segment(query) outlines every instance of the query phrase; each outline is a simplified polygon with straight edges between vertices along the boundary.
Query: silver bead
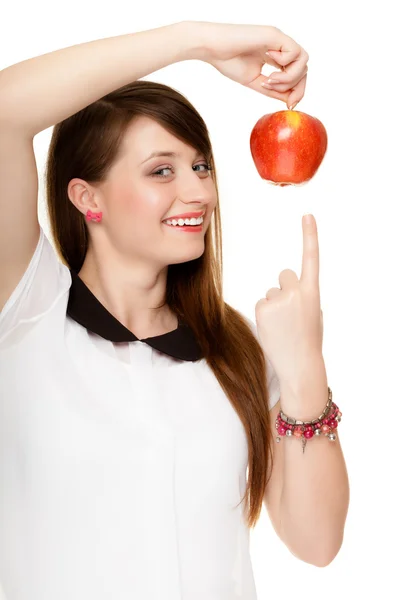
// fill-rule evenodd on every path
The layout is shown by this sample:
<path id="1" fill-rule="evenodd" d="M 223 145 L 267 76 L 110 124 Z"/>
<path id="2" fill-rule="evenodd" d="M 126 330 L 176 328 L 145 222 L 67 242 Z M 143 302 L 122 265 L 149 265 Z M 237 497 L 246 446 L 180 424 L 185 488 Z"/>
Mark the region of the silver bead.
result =
<path id="1" fill-rule="evenodd" d="M 280 442 L 281 440 L 282 439 L 278 436 L 276 439 L 276 442 Z"/>
<path id="2" fill-rule="evenodd" d="M 320 429 L 315 429 L 314 431 L 314 435 L 319 436 L 322 434 L 322 430 Z"/>
<path id="3" fill-rule="evenodd" d="M 328 437 L 329 441 L 335 441 L 336 439 L 336 434 L 332 432 L 330 433 L 329 433 L 327 437 Z"/>
<path id="4" fill-rule="evenodd" d="M 286 436 L 290 437 L 291 435 L 292 437 L 292 430 L 288 429 L 287 431 L 286 429 Z"/>

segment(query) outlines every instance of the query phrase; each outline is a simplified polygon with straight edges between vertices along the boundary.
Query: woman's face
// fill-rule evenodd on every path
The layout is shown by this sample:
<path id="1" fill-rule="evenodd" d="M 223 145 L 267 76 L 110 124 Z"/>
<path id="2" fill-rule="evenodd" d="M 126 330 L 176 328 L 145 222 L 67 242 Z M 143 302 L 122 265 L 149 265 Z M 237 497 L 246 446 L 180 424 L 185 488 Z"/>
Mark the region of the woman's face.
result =
<path id="1" fill-rule="evenodd" d="M 106 182 L 101 185 L 98 198 L 104 218 L 98 227 L 103 227 L 114 249 L 128 260 L 140 258 L 159 266 L 189 261 L 199 257 L 204 251 L 204 237 L 217 201 L 216 188 L 204 156 L 198 155 L 195 149 L 187 145 L 172 135 L 156 122 L 146 117 L 140 117 L 128 129 L 124 138 L 121 158 L 113 165 Z M 171 216 L 192 211 L 206 211 L 201 232 L 193 232 L 167 226 L 161 222 Z M 178 156 L 163 156 L 148 158 L 153 152 L 175 152 Z"/>

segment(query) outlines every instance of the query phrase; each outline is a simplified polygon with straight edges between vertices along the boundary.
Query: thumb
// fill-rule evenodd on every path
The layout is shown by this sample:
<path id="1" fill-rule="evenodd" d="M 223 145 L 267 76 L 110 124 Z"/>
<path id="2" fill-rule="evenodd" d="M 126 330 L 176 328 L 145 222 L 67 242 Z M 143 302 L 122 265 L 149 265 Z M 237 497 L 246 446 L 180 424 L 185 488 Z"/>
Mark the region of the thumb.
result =
<path id="1" fill-rule="evenodd" d="M 264 62 L 271 66 L 278 69 L 281 69 L 281 65 L 271 56 L 270 51 L 266 51 L 268 52 L 265 52 L 264 59 L 262 60 L 266 61 Z"/>
<path id="2" fill-rule="evenodd" d="M 296 50 L 287 50 L 283 51 L 270 49 L 266 52 L 266 56 L 270 56 L 273 61 L 275 61 L 282 70 L 284 70 L 284 67 L 294 61 L 298 56 L 299 52 Z"/>

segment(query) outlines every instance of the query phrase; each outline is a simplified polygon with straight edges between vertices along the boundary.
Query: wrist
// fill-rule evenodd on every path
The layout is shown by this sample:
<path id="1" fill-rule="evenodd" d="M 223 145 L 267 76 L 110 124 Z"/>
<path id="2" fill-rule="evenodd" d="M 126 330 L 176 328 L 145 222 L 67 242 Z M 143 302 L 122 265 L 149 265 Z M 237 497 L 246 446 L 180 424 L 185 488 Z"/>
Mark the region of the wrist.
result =
<path id="1" fill-rule="evenodd" d="M 207 63 L 211 56 L 208 31 L 208 23 L 204 21 L 181 21 L 181 22 L 174 24 L 179 32 L 179 38 L 182 43 L 182 60 L 200 60 Z"/>
<path id="2" fill-rule="evenodd" d="M 286 416 L 305 422 L 312 421 L 320 417 L 324 410 L 328 401 L 328 385 L 325 390 L 317 397 L 311 398 L 306 397 L 302 398 L 298 397 L 294 399 L 288 399 L 285 395 L 281 393 L 281 410 Z"/>
<path id="3" fill-rule="evenodd" d="M 281 406 L 282 411 L 289 416 L 304 421 L 316 419 L 321 413 L 328 399 L 328 380 L 325 365 L 323 360 L 312 362 L 312 368 L 308 369 L 307 373 L 302 380 L 295 383 L 282 381 L 280 384 Z"/>

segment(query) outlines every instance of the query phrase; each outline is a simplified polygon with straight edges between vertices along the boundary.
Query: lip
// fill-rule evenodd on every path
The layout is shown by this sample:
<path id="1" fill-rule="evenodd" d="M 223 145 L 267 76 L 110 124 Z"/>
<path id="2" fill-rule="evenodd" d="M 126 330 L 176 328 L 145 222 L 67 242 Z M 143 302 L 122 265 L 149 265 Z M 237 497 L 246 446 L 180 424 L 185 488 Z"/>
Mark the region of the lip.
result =
<path id="1" fill-rule="evenodd" d="M 189 212 L 171 216 L 163 220 L 162 223 L 164 223 L 168 220 L 183 218 L 183 219 L 188 218 L 198 218 L 205 215 L 206 211 L 202 211 L 194 212 Z"/>

